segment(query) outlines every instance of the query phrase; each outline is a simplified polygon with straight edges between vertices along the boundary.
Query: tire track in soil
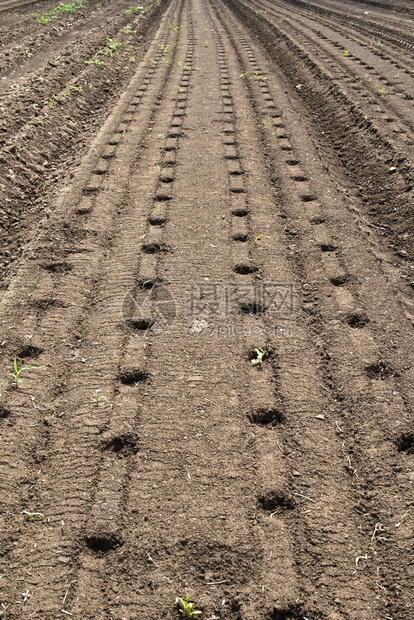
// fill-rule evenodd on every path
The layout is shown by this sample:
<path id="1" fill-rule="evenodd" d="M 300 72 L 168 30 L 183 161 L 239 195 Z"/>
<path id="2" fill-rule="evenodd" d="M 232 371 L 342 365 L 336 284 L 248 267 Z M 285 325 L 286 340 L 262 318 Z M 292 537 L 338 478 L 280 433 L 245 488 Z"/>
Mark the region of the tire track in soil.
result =
<path id="1" fill-rule="evenodd" d="M 31 82 L 27 80 L 27 75 L 39 68 L 40 64 L 44 62 L 43 73 L 49 72 L 55 59 L 62 55 L 66 61 L 61 70 L 71 64 L 71 77 L 74 73 L 73 58 L 72 54 L 80 37 L 88 41 L 88 48 L 92 56 L 96 48 L 105 38 L 101 36 L 99 41 L 96 34 L 96 30 L 102 30 L 111 21 L 119 17 L 122 10 L 128 7 L 127 1 L 123 0 L 116 2 L 110 2 L 103 6 L 95 5 L 90 3 L 85 11 L 80 10 L 66 18 L 63 13 L 59 21 L 51 20 L 48 24 L 28 23 L 20 22 L 20 30 L 24 28 L 23 33 L 16 39 L 18 24 L 9 24 L 7 31 L 7 40 L 3 29 L 3 49 L 0 58 L 2 73 L 2 78 L 0 82 L 0 97 L 4 97 L 11 93 L 13 82 L 20 84 L 19 98 L 16 103 L 20 103 L 22 92 Z M 42 11 L 55 8 L 56 2 L 42 7 Z M 96 27 L 96 16 L 100 18 L 100 25 Z M 72 63 L 67 62 L 72 55 Z M 24 105 L 28 101 L 23 99 Z M 41 85 L 39 80 L 37 87 Z"/>
<path id="2" fill-rule="evenodd" d="M 0 159 L 1 172 L 3 183 L 1 188 L 2 206 L 0 213 L 3 238 L 8 240 L 0 249 L 2 256 L 2 287 L 7 286 L 25 246 L 33 237 L 40 217 L 54 209 L 54 205 L 59 188 L 69 181 L 87 148 L 88 138 L 106 115 L 106 106 L 117 101 L 111 88 L 125 87 L 133 73 L 128 52 L 129 45 L 125 41 L 122 47 L 101 72 L 102 67 L 89 66 L 80 74 L 89 84 L 83 86 L 82 93 L 77 92 L 67 101 L 65 88 L 61 93 L 60 97 L 49 106 L 43 106 L 42 114 L 37 118 L 33 118 L 24 126 L 22 131 L 15 134 L 14 139 L 4 150 Z M 157 19 L 163 8 L 160 4 L 145 20 L 142 43 L 132 49 L 137 61 L 142 61 L 149 43 L 155 35 Z M 106 30 L 107 34 L 113 36 L 113 30 Z M 129 66 L 123 66 L 123 58 Z M 75 77 L 71 85 L 77 85 Z M 14 120 L 8 117 L 12 127 Z"/>
<path id="3" fill-rule="evenodd" d="M 32 258 L 39 257 L 36 269 L 43 268 L 40 298 L 33 301 L 40 311 L 28 317 L 26 302 L 21 303 L 22 322 L 28 331 L 36 332 L 43 348 L 33 346 L 23 353 L 24 333 L 7 342 L 12 349 L 15 345 L 21 356 L 39 353 L 38 360 L 43 367 L 60 365 L 47 403 L 45 395 L 34 387 L 31 393 L 42 408 L 42 417 L 32 426 L 55 425 L 62 421 L 67 434 L 67 443 L 61 444 L 61 427 L 42 442 L 42 429 L 20 457 L 28 466 L 21 474 L 29 489 L 23 498 L 10 493 L 15 484 L 10 480 L 4 495 L 8 500 L 10 530 L 6 532 L 19 548 L 12 549 L 9 560 L 12 568 L 17 558 L 26 553 L 28 562 L 34 562 L 30 553 L 33 534 L 16 525 L 16 504 L 25 510 L 28 502 L 41 504 L 51 526 L 42 529 L 36 522 L 37 548 L 42 550 L 48 574 L 45 579 L 48 589 L 44 602 L 43 614 L 54 617 L 65 592 L 61 588 L 71 589 L 77 568 L 76 547 L 80 543 L 91 497 L 95 492 L 93 481 L 99 478 L 100 460 L 95 454 L 101 443 L 96 437 L 109 426 L 109 409 L 93 413 L 84 403 L 90 400 L 91 378 L 84 371 L 88 359 L 96 371 L 92 380 L 117 385 L 119 373 L 110 358 L 102 359 L 102 343 L 93 340 L 106 340 L 109 348 L 116 351 L 125 337 L 123 328 L 113 326 L 121 315 L 119 305 L 126 279 L 132 287 L 135 277 L 128 272 L 117 279 L 118 266 L 134 263 L 136 231 L 132 223 L 136 221 L 134 192 L 128 181 L 128 171 L 135 162 L 130 153 L 152 136 L 147 130 L 159 112 L 158 105 L 166 75 L 173 66 L 169 64 L 160 68 L 161 74 L 154 80 L 155 69 L 142 67 L 107 124 L 73 185 L 61 199 L 61 207 L 39 243 L 34 243 Z M 68 254 L 66 246 L 62 253 L 56 248 L 54 257 L 44 252 L 51 233 L 52 240 L 58 231 L 61 242 L 66 233 L 68 201 L 74 216 L 81 219 L 92 212 L 92 218 L 81 227 L 67 230 L 67 238 L 82 231 L 78 247 Z M 124 224 L 131 238 L 124 239 L 121 250 L 123 258 L 107 259 L 105 246 L 122 224 L 111 223 L 116 209 L 127 212 Z M 28 394 L 20 396 L 11 392 L 6 405 L 14 433 L 25 427 Z M 30 265 L 24 271 L 3 303 L 3 324 L 10 325 L 11 321 L 5 317 L 10 311 L 9 300 L 14 296 L 25 298 L 34 265 Z M 107 284 L 107 279 L 112 270 L 116 291 L 107 286 L 107 294 L 114 300 L 112 320 L 108 315 L 108 310 L 94 309 L 94 296 L 99 294 L 99 280 Z M 75 349 L 73 358 L 67 361 L 65 349 L 51 352 L 46 345 L 56 328 L 55 319 L 66 324 L 61 333 L 63 343 Z M 30 458 L 32 449 L 36 462 L 47 460 L 41 464 L 46 488 L 39 490 L 33 479 L 36 475 Z M 70 378 L 62 376 L 61 367 L 75 360 L 82 370 L 69 370 Z M 131 194 L 131 207 L 126 192 L 118 187 L 123 176 Z M 33 576 L 27 578 L 29 585 L 35 589 L 39 580 Z M 71 304 L 58 302 L 66 298 L 69 291 L 73 293 Z M 52 483 L 49 472 L 56 467 L 59 472 Z M 103 203 L 93 198 L 101 187 Z M 171 32 L 164 25 L 164 39 L 169 40 Z M 44 448 L 39 457 L 34 447 L 38 444 Z M 34 597 L 26 603 L 27 609 L 37 602 Z M 133 131 L 134 121 L 136 127 L 143 122 L 138 135 Z M 16 568 L 24 573 L 23 561 L 17 563 Z M 54 497 L 57 492 L 62 502 L 57 506 Z M 102 442 L 110 447 L 114 441 L 108 438 Z M 115 386 L 111 397 L 116 400 L 118 392 Z M 149 96 L 145 94 L 150 83 L 153 89 Z M 82 359 L 77 346 L 87 353 Z M 159 49 L 157 56 L 160 62 L 164 53 Z M 10 587 L 7 597 L 12 597 L 14 588 Z M 65 522 L 60 538 L 60 523 Z M 126 256 L 128 251 L 132 255 L 128 263 Z M 172 9 L 165 19 L 172 19 Z M 105 149 L 105 135 L 110 142 Z M 135 170 L 131 180 L 136 183 Z M 78 285 L 84 281 L 85 290 Z M 73 480 L 80 486 L 74 489 Z M 86 534 L 90 546 L 91 535 Z M 61 316 L 55 316 L 57 307 Z M 71 597 L 65 596 L 66 605 Z"/>
<path id="4" fill-rule="evenodd" d="M 246 577 L 240 573 L 239 563 L 245 564 L 244 556 L 248 555 L 250 564 L 256 547 L 244 512 L 258 509 L 257 504 L 263 501 L 253 491 L 252 506 L 237 507 L 234 503 L 234 494 L 240 502 L 245 488 L 238 493 L 240 482 L 236 473 L 240 467 L 240 441 L 249 443 L 244 414 L 241 425 L 237 419 L 221 420 L 228 390 L 236 402 L 236 389 L 242 390 L 246 380 L 225 386 L 226 396 L 218 396 L 220 403 L 211 402 L 208 378 L 217 383 L 216 370 L 223 361 L 217 351 L 217 339 L 202 338 L 203 355 L 200 359 L 199 342 L 184 332 L 182 323 L 178 330 L 152 342 L 149 369 L 151 380 L 149 393 L 141 395 L 140 443 L 143 462 L 133 478 L 129 506 L 135 522 L 148 524 L 131 527 L 127 548 L 140 544 L 138 562 L 126 554 L 118 579 L 125 583 L 125 562 L 128 567 L 128 578 L 139 585 L 140 600 L 133 607 L 130 592 L 125 596 L 119 595 L 122 617 L 135 617 L 146 600 L 147 615 L 154 617 L 170 617 L 169 608 L 176 592 L 186 585 L 191 590 L 193 581 L 213 586 L 228 582 L 221 576 L 232 576 L 241 589 L 237 597 L 223 586 L 208 597 L 201 597 L 204 609 L 209 605 L 222 617 L 236 617 L 242 604 L 252 608 L 247 617 L 254 617 L 254 605 L 244 593 Z M 206 245 L 224 250 L 228 234 L 227 229 L 209 230 L 208 237 L 203 232 L 204 220 L 211 221 L 211 212 L 203 213 L 200 196 L 211 181 L 211 157 L 216 155 L 217 129 L 204 130 L 210 137 L 199 136 L 199 130 L 217 121 L 224 126 L 224 153 L 227 159 L 227 169 L 220 174 L 220 183 L 230 182 L 230 195 L 234 200 L 233 210 L 240 209 L 241 184 L 237 180 L 234 152 L 234 112 L 229 94 L 228 69 L 218 49 L 219 64 L 215 61 L 206 68 L 201 64 L 213 107 L 221 88 L 223 110 L 213 111 L 213 121 L 206 122 L 203 115 L 211 106 L 199 107 L 207 87 L 203 84 L 190 85 L 190 101 L 188 105 L 188 120 L 193 123 L 183 130 L 198 139 L 199 153 L 208 153 L 201 165 L 206 175 L 197 179 L 198 183 L 188 188 L 187 178 L 193 162 L 193 143 L 177 145 L 177 175 L 173 185 L 171 203 L 167 218 L 165 235 L 158 239 L 159 246 L 174 233 L 175 251 L 163 257 L 162 280 L 182 293 L 182 279 L 188 282 L 192 273 L 198 274 L 199 264 L 189 264 L 187 253 L 193 254 L 194 215 L 201 220 L 196 229 L 198 239 L 211 239 Z M 199 421 L 194 423 L 194 407 L 189 408 L 185 397 L 179 399 L 181 418 L 174 419 L 174 433 L 165 434 L 171 423 L 168 404 L 172 404 L 169 390 L 165 395 L 165 383 L 173 385 L 181 379 L 191 381 L 199 410 Z M 194 467 L 192 451 L 183 458 L 181 448 L 176 446 L 182 433 L 187 433 L 181 441 L 193 435 L 198 439 L 199 451 L 205 471 Z M 214 427 L 223 424 L 236 436 L 232 440 L 239 449 L 214 445 Z M 221 258 L 214 249 L 209 252 L 216 255 L 219 277 L 230 270 L 228 249 Z M 277 544 L 279 563 L 285 553 L 286 572 L 291 573 L 289 552 Z M 212 475 L 211 468 L 217 459 L 222 463 L 217 483 L 211 484 Z M 163 606 L 151 607 L 151 594 L 155 588 Z M 195 576 L 187 585 L 183 573 L 188 572 L 188 561 Z M 233 359 L 227 359 L 224 366 L 227 372 L 235 373 Z M 181 254 L 176 258 L 177 237 L 181 230 Z M 193 63 L 191 36 L 186 62 Z M 165 510 L 179 519 L 179 529 L 170 516 L 166 521 Z M 230 485 L 227 498 L 221 496 L 222 485 Z M 242 345 L 239 355 L 248 364 L 247 352 Z M 203 59 L 205 53 L 199 41 L 197 57 Z M 189 480 L 194 489 L 189 497 L 186 488 Z M 171 469 L 158 472 L 161 461 Z M 140 281 L 148 274 L 141 268 Z M 280 583 L 281 588 L 286 589 L 284 576 Z M 178 362 L 185 352 L 184 366 Z M 217 78 L 216 67 L 220 68 L 220 82 Z M 223 206 L 215 215 L 220 220 Z M 187 514 L 182 513 L 184 500 Z M 179 196 L 180 210 L 175 206 Z M 188 372 L 199 372 L 187 378 Z M 165 494 L 170 504 L 165 507 Z M 219 605 L 224 595 L 225 605 Z M 240 261 L 239 250 L 235 258 Z"/>
<path id="5" fill-rule="evenodd" d="M 366 309 L 370 304 L 370 315 L 378 319 L 378 298 L 374 305 L 364 298 L 364 294 L 372 299 L 372 290 L 377 290 L 380 280 L 384 291 L 383 304 L 387 304 L 392 296 L 387 281 L 381 273 L 370 274 L 371 286 L 352 288 L 359 293 L 359 299 L 353 299 L 353 292 L 344 290 L 349 276 L 342 268 L 336 257 L 337 248 L 325 228 L 324 219 L 318 215 L 318 222 L 316 240 L 322 249 L 327 279 L 338 290 L 336 305 L 328 302 L 333 293 L 326 291 L 319 312 L 324 318 L 311 320 L 311 325 L 318 322 L 318 328 L 312 327 L 318 337 L 325 341 L 323 351 L 327 359 L 324 363 L 329 370 L 324 382 L 332 389 L 342 392 L 340 398 L 334 399 L 342 402 L 342 418 L 347 426 L 349 434 L 345 443 L 359 444 L 359 450 L 350 447 L 352 456 L 365 474 L 365 480 L 359 483 L 356 498 L 372 500 L 371 512 L 366 513 L 372 532 L 376 529 L 375 514 L 387 519 L 386 531 L 393 531 L 391 523 L 411 505 L 409 486 L 397 482 L 398 472 L 402 471 L 400 455 L 396 454 L 394 443 L 401 447 L 410 430 L 395 432 L 395 419 L 397 428 L 409 419 L 411 389 L 408 383 L 395 381 L 394 376 L 400 377 L 400 370 L 386 371 L 386 363 L 379 361 L 381 354 L 392 355 L 391 348 L 381 341 L 375 344 L 374 334 L 365 326 L 370 322 L 363 310 L 353 311 L 363 300 Z M 307 312 L 314 315 L 319 313 L 313 306 L 311 299 L 321 301 L 322 293 L 315 284 L 320 276 L 320 268 L 313 272 L 308 268 L 315 263 L 311 258 L 315 254 L 314 240 L 309 240 L 309 227 L 315 214 L 312 202 L 305 203 L 311 212 L 311 218 L 305 218 L 299 200 L 290 205 L 284 191 L 284 202 L 285 212 L 295 228 L 294 235 L 303 235 L 300 244 L 301 254 L 307 252 L 310 259 L 299 258 L 296 270 L 301 280 L 310 283 L 306 286 L 313 294 L 305 304 Z M 389 594 L 395 590 L 395 583 L 405 584 L 405 599 L 398 602 L 392 601 L 392 593 L 386 604 L 397 617 L 409 617 L 412 604 L 408 595 L 410 582 L 404 578 L 409 571 L 409 561 L 402 568 L 399 555 L 395 553 L 394 546 L 406 547 L 412 530 L 409 526 L 398 541 L 393 538 L 379 564 L 378 572 L 390 587 Z M 364 265 L 374 266 L 367 256 L 361 261 L 361 248 L 359 247 L 354 257 L 346 256 L 353 252 L 344 252 L 342 258 L 353 263 L 354 271 Z M 383 331 L 393 332 L 392 338 L 399 336 L 390 327 L 390 322 L 400 313 L 397 305 L 384 320 L 379 331 L 382 336 Z M 347 407 L 353 409 L 362 426 L 368 426 L 358 437 L 355 432 L 355 423 L 350 430 Z M 383 453 L 383 468 L 372 470 L 369 461 L 373 453 Z M 402 338 L 398 344 L 399 354 L 406 360 L 410 359 L 411 341 L 408 347 Z M 401 488 L 401 500 L 397 508 L 393 492 L 389 493 L 390 479 Z M 292 153 L 295 166 L 295 178 L 301 181 L 315 177 L 313 172 L 308 176 L 301 170 L 299 175 L 296 167 L 299 163 Z M 280 160 L 274 155 L 270 160 L 272 169 L 280 169 Z M 278 136 L 273 131 L 271 141 L 276 152 Z M 365 421 L 367 411 L 372 410 L 372 424 Z M 339 314 L 344 321 L 332 323 L 331 317 Z M 306 187 L 307 196 L 314 194 L 314 187 Z M 355 368 L 355 351 L 360 364 Z M 378 437 L 378 426 L 382 426 L 382 435 Z M 398 356 L 394 356 L 393 363 L 399 364 Z M 282 187 L 287 186 L 287 179 L 283 179 Z M 409 362 L 403 370 L 407 371 L 411 366 Z M 326 206 L 321 213 L 330 213 Z M 366 523 L 366 531 L 368 536 L 370 526 Z M 391 379 L 388 385 L 383 384 L 387 379 Z M 378 382 L 375 377 L 380 377 L 383 381 Z M 395 576 L 399 571 L 399 579 L 395 580 Z M 257 69 L 251 60 L 252 69 Z M 374 555 L 379 554 L 379 550 L 374 550 Z M 316 205 L 318 211 L 322 205 Z M 384 424 L 389 418 L 390 424 Z M 265 92 L 266 85 L 261 90 Z"/>
<path id="6" fill-rule="evenodd" d="M 328 17 L 334 19 L 340 23 L 350 24 L 350 25 L 366 35 L 371 37 L 373 35 L 401 49 L 401 46 L 407 49 L 411 55 L 414 48 L 414 39 L 411 33 L 410 26 L 407 21 L 400 18 L 397 28 L 390 28 L 383 24 L 374 23 L 365 17 L 358 20 L 353 19 L 332 9 L 331 5 L 327 10 L 324 6 L 317 4 L 315 7 L 319 13 Z M 288 5 L 300 6 L 305 10 L 309 10 L 309 5 L 301 0 L 289 0 Z M 358 3 L 352 4 L 348 6 L 357 7 Z M 402 32 L 405 28 L 407 32 Z"/>
<path id="7" fill-rule="evenodd" d="M 281 71 L 282 76 L 289 86 L 295 85 L 295 99 L 300 97 L 309 119 L 317 126 L 317 138 L 323 147 L 329 149 L 335 159 L 339 158 L 349 177 L 349 181 L 362 199 L 365 213 L 374 225 L 382 227 L 392 247 L 400 248 L 407 257 L 411 255 L 410 244 L 404 242 L 403 235 L 412 230 L 412 226 L 405 223 L 410 217 L 408 206 L 413 187 L 412 183 L 413 173 L 411 162 L 384 137 L 377 126 L 354 102 L 347 97 L 340 85 L 334 83 L 317 62 L 274 24 L 270 24 L 264 15 L 258 21 L 253 10 L 242 4 L 232 6 L 236 14 L 250 19 L 251 30 L 260 40 Z M 298 94 L 293 78 L 294 74 L 302 87 Z M 390 167 L 396 169 L 397 177 L 390 171 Z"/>
<path id="8" fill-rule="evenodd" d="M 323 32 L 312 27 L 312 20 L 303 18 L 301 23 L 296 19 L 285 22 L 284 30 L 290 33 L 300 45 L 313 55 L 336 82 L 340 84 L 350 98 L 357 99 L 357 105 L 364 106 L 365 110 L 379 122 L 382 121 L 381 132 L 392 142 L 398 150 L 404 152 L 413 160 L 413 121 L 406 101 L 414 100 L 414 84 L 409 76 L 397 84 L 395 70 L 399 71 L 403 67 L 391 57 L 375 49 L 369 49 L 367 42 L 361 42 L 355 39 L 355 33 L 346 36 L 337 28 L 328 23 L 328 28 Z M 265 11 L 270 6 L 275 7 L 274 3 L 259 3 L 253 5 Z M 293 17 L 285 10 L 283 16 Z M 271 9 L 269 16 L 276 17 Z M 342 57 L 345 52 L 348 57 Z M 281 2 L 280 7 L 286 6 Z M 365 59 L 360 58 L 360 53 Z"/>

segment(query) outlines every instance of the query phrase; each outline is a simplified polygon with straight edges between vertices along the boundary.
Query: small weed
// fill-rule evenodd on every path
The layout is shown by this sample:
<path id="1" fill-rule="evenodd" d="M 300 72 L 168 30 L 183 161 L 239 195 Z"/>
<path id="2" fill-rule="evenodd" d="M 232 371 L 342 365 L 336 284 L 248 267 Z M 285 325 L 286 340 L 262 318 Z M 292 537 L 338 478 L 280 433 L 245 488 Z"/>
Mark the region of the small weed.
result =
<path id="1" fill-rule="evenodd" d="M 101 400 L 105 400 L 107 399 L 106 396 L 98 394 L 101 392 L 101 389 L 97 389 L 94 393 L 93 396 L 94 402 L 95 400 L 96 405 L 99 405 L 99 401 Z"/>
<path id="2" fill-rule="evenodd" d="M 29 365 L 23 367 L 19 370 L 17 366 L 17 353 L 14 358 L 14 362 L 13 366 L 14 372 L 8 373 L 7 377 L 8 376 L 12 376 L 15 380 L 14 385 L 16 385 L 16 390 L 18 387 L 19 381 L 24 382 L 26 382 L 22 379 L 18 379 L 21 372 L 26 370 L 33 369 L 37 368 L 37 367 Z"/>
<path id="3" fill-rule="evenodd" d="M 32 521 L 33 516 L 40 516 L 44 517 L 45 515 L 42 513 L 34 512 L 30 512 L 26 510 L 21 511 L 21 514 L 25 514 L 27 517 L 28 522 L 29 521 Z"/>
<path id="4" fill-rule="evenodd" d="M 263 357 L 265 356 L 266 352 L 264 349 L 259 349 L 255 348 L 255 351 L 258 357 L 251 360 L 251 364 L 255 366 L 260 366 L 262 363 Z"/>
<path id="5" fill-rule="evenodd" d="M 182 606 L 179 608 L 179 612 L 185 616 L 189 617 L 203 613 L 199 610 L 195 610 L 195 603 L 193 603 L 189 602 L 190 596 L 189 594 L 185 599 L 178 597 L 177 596 L 176 603 Z"/>

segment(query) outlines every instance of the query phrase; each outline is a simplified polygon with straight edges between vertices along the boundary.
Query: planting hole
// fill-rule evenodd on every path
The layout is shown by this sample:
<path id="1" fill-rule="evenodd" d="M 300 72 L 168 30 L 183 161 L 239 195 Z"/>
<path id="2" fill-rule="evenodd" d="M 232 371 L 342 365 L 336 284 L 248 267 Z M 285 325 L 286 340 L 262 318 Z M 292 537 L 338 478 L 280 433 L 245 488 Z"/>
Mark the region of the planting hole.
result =
<path id="1" fill-rule="evenodd" d="M 136 320 L 130 320 L 129 323 L 130 328 L 134 330 L 143 331 L 149 330 L 154 324 L 154 320 L 144 319 L 145 318 L 140 318 Z"/>
<path id="2" fill-rule="evenodd" d="M 383 380 L 391 376 L 396 376 L 393 370 L 387 363 L 383 361 L 379 361 L 366 367 L 365 370 L 367 374 L 370 379 L 379 379 Z"/>
<path id="3" fill-rule="evenodd" d="M 254 273 L 258 271 L 257 267 L 253 265 L 241 264 L 239 264 L 234 267 L 234 272 L 242 275 L 246 275 Z"/>
<path id="4" fill-rule="evenodd" d="M 142 251 L 147 254 L 154 254 L 158 253 L 167 252 L 168 250 L 167 246 L 163 244 L 155 243 L 149 243 L 151 244 L 146 244 L 142 246 Z"/>
<path id="5" fill-rule="evenodd" d="M 313 201 L 317 199 L 317 196 L 315 195 L 309 194 L 305 194 L 301 196 L 301 200 L 304 202 L 309 202 Z"/>
<path id="6" fill-rule="evenodd" d="M 148 378 L 148 373 L 144 371 L 138 370 L 127 371 L 123 372 L 120 376 L 120 380 L 122 384 L 127 385 L 135 385 L 139 383 L 145 382 Z"/>
<path id="7" fill-rule="evenodd" d="M 69 264 L 65 262 L 58 262 L 54 263 L 51 263 L 43 266 L 44 269 L 50 272 L 55 273 L 64 273 L 69 271 L 72 269 L 72 265 Z"/>
<path id="8" fill-rule="evenodd" d="M 337 250 L 337 246 L 335 246 L 331 244 L 322 244 L 320 245 L 322 252 L 333 252 Z"/>
<path id="9" fill-rule="evenodd" d="M 249 212 L 248 209 L 244 208 L 239 208 L 232 211 L 232 214 L 237 217 L 243 217 L 247 216 Z"/>
<path id="10" fill-rule="evenodd" d="M 43 349 L 33 346 L 27 346 L 21 350 L 17 355 L 17 358 L 23 360 L 27 358 L 37 358 L 43 351 Z"/>
<path id="11" fill-rule="evenodd" d="M 0 419 L 5 419 L 10 416 L 10 411 L 7 409 L 1 406 L 0 407 Z"/>
<path id="12" fill-rule="evenodd" d="M 160 217 L 149 217 L 148 220 L 149 224 L 153 226 L 162 226 L 165 224 L 166 220 L 166 218 Z"/>
<path id="13" fill-rule="evenodd" d="M 119 537 L 114 534 L 92 534 L 85 537 L 85 542 L 87 546 L 91 550 L 96 553 L 102 552 L 106 552 L 119 546 L 122 545 L 122 541 Z"/>
<path id="14" fill-rule="evenodd" d="M 365 313 L 361 312 L 352 312 L 354 313 L 349 313 L 346 318 L 348 325 L 354 329 L 356 329 L 363 328 L 368 322 L 369 324 L 369 319 L 367 315 Z"/>
<path id="15" fill-rule="evenodd" d="M 233 235 L 233 240 L 237 241 L 238 242 L 246 242 L 248 238 L 249 237 L 245 234 L 239 233 Z"/>
<path id="16" fill-rule="evenodd" d="M 137 454 L 138 450 L 138 438 L 135 434 L 131 433 L 126 433 L 124 434 L 115 436 L 111 438 L 106 439 L 103 443 L 103 449 L 120 455 L 125 456 Z"/>
<path id="17" fill-rule="evenodd" d="M 287 607 L 274 607 L 269 617 L 269 620 L 303 620 L 304 617 L 308 620 L 313 620 L 314 616 L 313 617 L 308 613 L 301 611 L 296 604 L 292 604 Z"/>
<path id="18" fill-rule="evenodd" d="M 254 302 L 246 302 L 241 304 L 240 305 L 240 312 L 243 314 L 256 314 L 254 315 L 262 314 L 265 312 L 265 308 L 261 304 Z"/>
<path id="19" fill-rule="evenodd" d="M 285 418 L 283 414 L 279 411 L 275 409 L 271 408 L 261 408 L 256 411 L 247 415 L 251 423 L 260 425 L 269 426 L 275 426 L 283 422 Z"/>
<path id="20" fill-rule="evenodd" d="M 397 450 L 400 452 L 405 452 L 410 455 L 414 454 L 414 433 L 410 432 L 408 433 L 404 433 L 398 438 L 397 442 Z"/>
<path id="21" fill-rule="evenodd" d="M 339 287 L 344 286 L 348 279 L 347 275 L 344 274 L 331 278 L 331 280 L 330 280 L 333 285 Z"/>
<path id="22" fill-rule="evenodd" d="M 285 493 L 278 491 L 268 491 L 258 497 L 259 504 L 265 511 L 274 512 L 279 508 L 283 510 L 290 510 L 296 507 L 293 498 L 289 497 Z"/>

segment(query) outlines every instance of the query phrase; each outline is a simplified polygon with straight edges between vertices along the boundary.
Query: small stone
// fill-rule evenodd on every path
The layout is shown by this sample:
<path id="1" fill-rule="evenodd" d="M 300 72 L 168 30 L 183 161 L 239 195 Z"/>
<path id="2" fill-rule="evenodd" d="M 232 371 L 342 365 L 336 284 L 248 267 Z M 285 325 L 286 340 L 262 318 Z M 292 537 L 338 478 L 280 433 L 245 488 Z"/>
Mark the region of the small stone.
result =
<path id="1" fill-rule="evenodd" d="M 317 419 L 324 420 L 325 418 L 326 417 L 322 414 L 318 414 L 316 417 Z"/>

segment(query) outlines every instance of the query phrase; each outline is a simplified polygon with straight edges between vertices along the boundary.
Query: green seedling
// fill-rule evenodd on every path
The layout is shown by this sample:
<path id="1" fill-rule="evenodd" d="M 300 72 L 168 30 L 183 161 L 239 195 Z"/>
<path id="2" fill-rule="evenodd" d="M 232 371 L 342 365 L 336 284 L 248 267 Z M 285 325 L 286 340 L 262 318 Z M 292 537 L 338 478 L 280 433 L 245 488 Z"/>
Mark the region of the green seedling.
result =
<path id="1" fill-rule="evenodd" d="M 382 96 L 385 94 L 385 89 L 379 89 L 378 92 L 379 95 Z"/>
<path id="2" fill-rule="evenodd" d="M 157 170 L 159 176 L 160 176 L 165 173 L 158 164 L 155 164 L 155 166 Z"/>
<path id="3" fill-rule="evenodd" d="M 37 368 L 37 367 L 29 365 L 25 366 L 20 369 L 18 369 L 17 364 L 17 353 L 14 358 L 14 365 L 13 363 L 14 372 L 8 373 L 7 377 L 8 376 L 10 376 L 14 377 L 15 381 L 14 385 L 16 385 L 16 390 L 18 387 L 19 381 L 22 382 L 26 382 L 22 379 L 19 379 L 20 373 L 23 371 Z"/>
<path id="4" fill-rule="evenodd" d="M 181 88 L 177 85 L 176 86 L 180 94 L 183 92 L 183 89 Z"/>
<path id="5" fill-rule="evenodd" d="M 268 128 L 268 124 L 264 119 L 263 121 L 263 126 L 266 130 Z"/>
<path id="6" fill-rule="evenodd" d="M 203 45 L 203 47 L 208 47 L 208 41 L 207 39 Z"/>
<path id="7" fill-rule="evenodd" d="M 129 25 L 128 25 L 123 28 L 123 32 L 127 34 L 133 34 L 134 31 L 133 30 L 131 26 Z"/>
<path id="8" fill-rule="evenodd" d="M 108 38 L 107 38 L 105 42 L 108 48 L 106 52 L 105 53 L 106 56 L 115 57 L 116 53 L 117 50 L 121 47 L 122 43 L 119 42 L 114 39 Z"/>
<path id="9" fill-rule="evenodd" d="M 343 53 L 344 58 L 345 57 L 349 57 L 353 55 L 349 52 L 350 51 L 345 50 Z"/>
<path id="10" fill-rule="evenodd" d="M 384 44 L 380 41 L 378 41 L 378 46 L 382 47 L 383 45 Z"/>
<path id="11" fill-rule="evenodd" d="M 150 65 L 151 67 L 155 67 L 157 65 L 157 61 L 155 61 L 152 57 L 150 60 Z"/>
<path id="12" fill-rule="evenodd" d="M 243 79 L 248 78 L 250 74 L 247 72 L 245 72 L 241 74 L 240 73 L 239 78 Z"/>
<path id="13" fill-rule="evenodd" d="M 40 273 L 39 273 L 33 282 L 37 288 L 38 284 L 39 286 L 39 280 L 42 274 Z"/>
<path id="14" fill-rule="evenodd" d="M 399 78 L 399 73 L 394 76 L 395 79 Z"/>
<path id="15" fill-rule="evenodd" d="M 78 87 L 70 85 L 68 86 L 67 84 L 67 86 L 64 97 L 68 100 L 70 99 L 70 91 L 72 90 L 77 92 L 81 92 L 82 91 L 82 87 L 80 86 Z"/>
<path id="16" fill-rule="evenodd" d="M 255 351 L 258 357 L 251 360 L 251 364 L 255 366 L 260 366 L 262 363 L 264 355 L 265 357 L 266 351 L 263 349 L 259 349 L 255 348 Z"/>
<path id="17" fill-rule="evenodd" d="M 207 32 L 207 28 L 206 27 L 203 31 L 203 32 Z"/>
<path id="18" fill-rule="evenodd" d="M 33 516 L 40 516 L 44 517 L 45 515 L 42 513 L 34 512 L 30 512 L 26 510 L 20 512 L 23 514 L 27 515 L 28 521 L 32 521 Z"/>
<path id="19" fill-rule="evenodd" d="M 181 598 L 177 596 L 176 603 L 182 606 L 179 610 L 179 612 L 185 616 L 189 617 L 203 613 L 199 610 L 195 610 L 195 603 L 193 603 L 189 602 L 190 596 L 191 595 L 187 595 L 186 599 Z"/>
<path id="20" fill-rule="evenodd" d="M 96 52 L 92 58 L 86 61 L 85 60 L 85 64 L 91 65 L 92 64 L 99 65 L 97 66 L 103 65 L 106 63 L 104 61 L 99 59 L 98 56 L 104 53 L 102 49 L 97 49 Z"/>
<path id="21" fill-rule="evenodd" d="M 44 101 L 45 105 L 50 105 L 55 99 L 55 97 L 51 97 L 51 98 Z"/>
<path id="22" fill-rule="evenodd" d="M 135 63 L 135 58 L 136 57 L 132 56 L 130 58 L 129 56 L 129 60 L 131 63 Z"/>
<path id="23" fill-rule="evenodd" d="M 261 240 L 263 238 L 263 234 L 259 234 L 261 235 L 256 236 L 254 243 L 255 241 L 255 244 L 258 244 Z"/>
<path id="24" fill-rule="evenodd" d="M 142 283 L 141 287 L 143 290 L 147 288 L 147 285 L 151 284 L 152 286 L 153 284 L 153 280 L 146 280 Z"/>
<path id="25" fill-rule="evenodd" d="M 104 400 L 108 399 L 103 395 L 100 395 L 99 392 L 101 392 L 101 389 L 98 389 L 94 392 L 93 397 L 93 398 L 96 404 L 98 405 L 100 400 Z"/>

